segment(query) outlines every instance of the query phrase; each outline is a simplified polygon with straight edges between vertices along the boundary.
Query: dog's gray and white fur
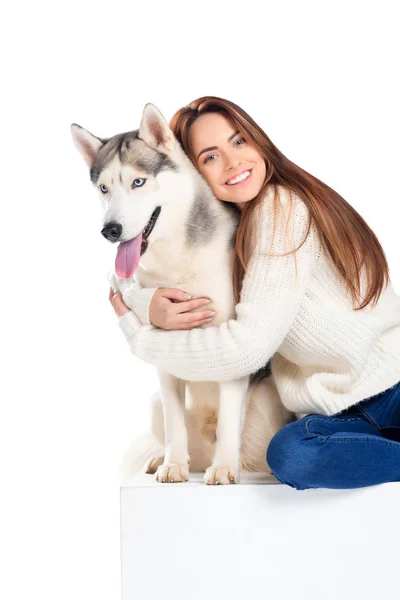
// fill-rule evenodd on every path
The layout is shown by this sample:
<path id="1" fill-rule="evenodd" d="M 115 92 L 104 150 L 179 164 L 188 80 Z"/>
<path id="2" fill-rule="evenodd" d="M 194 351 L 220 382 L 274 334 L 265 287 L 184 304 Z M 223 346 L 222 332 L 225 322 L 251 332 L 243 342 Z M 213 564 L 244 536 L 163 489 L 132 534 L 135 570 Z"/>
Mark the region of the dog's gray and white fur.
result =
<path id="1" fill-rule="evenodd" d="M 207 296 L 213 301 L 208 307 L 216 311 L 212 327 L 236 317 L 232 283 L 232 266 L 235 238 L 240 212 L 237 205 L 217 200 L 207 183 L 184 152 L 161 113 L 153 104 L 147 104 L 144 109 L 139 129 L 104 139 L 96 137 L 75 123 L 71 127 L 74 143 L 90 169 L 90 179 L 100 192 L 105 212 L 103 227 L 115 222 L 123 226 L 117 242 L 127 241 L 138 235 L 145 227 L 156 208 L 161 206 L 161 212 L 152 231 L 136 272 L 136 279 L 144 287 L 173 287 L 190 292 L 193 298 Z M 240 471 L 269 472 L 265 454 L 270 440 L 278 429 L 291 420 L 292 416 L 282 405 L 267 364 L 264 369 L 251 376 L 225 382 L 201 382 L 183 381 L 170 374 L 158 371 L 160 387 L 151 400 L 151 430 L 133 441 L 121 465 L 122 476 L 127 477 L 143 468 L 161 482 L 175 482 L 188 480 L 190 472 L 205 471 L 204 480 L 207 484 L 227 484 L 239 481 Z M 130 278 L 125 280 L 112 273 L 110 279 L 113 289 L 123 290 L 133 282 Z M 137 178 L 146 178 L 145 184 L 136 188 L 131 183 Z M 109 190 L 105 195 L 98 186 L 105 183 Z"/>

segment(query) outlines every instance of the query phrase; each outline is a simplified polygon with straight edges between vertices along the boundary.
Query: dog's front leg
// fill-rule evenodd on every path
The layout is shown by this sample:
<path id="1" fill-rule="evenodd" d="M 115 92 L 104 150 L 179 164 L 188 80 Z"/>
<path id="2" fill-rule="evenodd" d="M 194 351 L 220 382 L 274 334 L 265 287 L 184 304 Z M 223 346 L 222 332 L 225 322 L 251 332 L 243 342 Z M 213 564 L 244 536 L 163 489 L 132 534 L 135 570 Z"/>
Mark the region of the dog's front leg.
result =
<path id="1" fill-rule="evenodd" d="M 228 381 L 219 383 L 220 389 L 219 409 L 218 414 L 216 449 L 212 465 L 205 471 L 204 480 L 208 485 L 222 484 L 239 483 L 240 477 L 240 456 L 242 433 L 245 417 L 245 411 L 249 381 L 249 377 L 247 376 L 236 380 Z"/>
<path id="2" fill-rule="evenodd" d="M 165 456 L 163 464 L 159 466 L 155 474 L 155 478 L 161 482 L 180 482 L 189 480 L 189 467 L 190 459 L 188 451 L 188 439 L 184 413 L 185 409 L 185 382 L 168 373 L 164 373 L 158 370 L 160 385 L 164 417 L 165 439 Z"/>

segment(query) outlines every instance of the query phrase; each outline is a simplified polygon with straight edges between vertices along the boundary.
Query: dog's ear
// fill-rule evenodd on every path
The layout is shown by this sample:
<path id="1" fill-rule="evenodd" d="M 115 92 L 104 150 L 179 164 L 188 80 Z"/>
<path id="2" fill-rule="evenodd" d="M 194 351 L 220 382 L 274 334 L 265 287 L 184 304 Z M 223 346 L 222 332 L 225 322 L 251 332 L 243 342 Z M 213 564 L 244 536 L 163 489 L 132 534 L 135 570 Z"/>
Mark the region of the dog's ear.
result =
<path id="1" fill-rule="evenodd" d="M 168 152 L 173 150 L 176 140 L 174 135 L 167 122 L 155 105 L 148 103 L 145 107 L 142 116 L 139 132 L 139 137 L 150 146 L 160 151 Z"/>
<path id="2" fill-rule="evenodd" d="M 92 167 L 95 157 L 99 149 L 107 140 L 99 138 L 93 135 L 88 131 L 77 124 L 73 123 L 71 126 L 71 131 L 73 140 L 76 147 L 90 169 Z"/>

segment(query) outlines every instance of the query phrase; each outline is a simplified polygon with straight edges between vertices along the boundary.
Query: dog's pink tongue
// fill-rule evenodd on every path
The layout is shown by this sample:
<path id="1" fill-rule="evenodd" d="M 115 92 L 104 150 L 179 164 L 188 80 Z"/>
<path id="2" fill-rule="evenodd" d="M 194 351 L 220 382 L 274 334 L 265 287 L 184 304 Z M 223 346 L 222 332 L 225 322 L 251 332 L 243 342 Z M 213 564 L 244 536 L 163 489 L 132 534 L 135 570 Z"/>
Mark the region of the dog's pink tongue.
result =
<path id="1" fill-rule="evenodd" d="M 126 242 L 121 242 L 118 247 L 115 263 L 115 271 L 120 278 L 127 279 L 133 275 L 137 268 L 140 259 L 140 255 L 142 238 L 142 231 L 140 234 L 131 240 Z"/>

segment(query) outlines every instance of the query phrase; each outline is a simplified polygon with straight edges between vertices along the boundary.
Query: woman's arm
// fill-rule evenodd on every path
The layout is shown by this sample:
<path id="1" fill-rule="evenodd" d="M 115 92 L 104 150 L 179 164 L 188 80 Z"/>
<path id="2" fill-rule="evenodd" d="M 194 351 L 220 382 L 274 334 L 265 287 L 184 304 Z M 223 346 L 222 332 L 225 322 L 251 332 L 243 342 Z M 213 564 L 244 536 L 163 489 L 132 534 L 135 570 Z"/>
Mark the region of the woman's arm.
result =
<path id="1" fill-rule="evenodd" d="M 114 269 L 109 272 L 108 277 L 109 282 L 114 291 L 120 290 L 122 295 L 123 300 L 128 307 L 135 313 L 141 324 L 147 325 L 151 325 L 149 314 L 149 307 L 154 294 L 158 288 L 147 288 L 140 285 L 134 277 L 127 280 L 118 277 Z"/>
<path id="2" fill-rule="evenodd" d="M 248 267 L 248 272 L 244 279 L 239 303 L 236 307 L 237 319 L 232 319 L 216 327 L 183 331 L 164 331 L 141 325 L 130 310 L 119 318 L 119 324 L 134 355 L 178 377 L 192 381 L 220 381 L 238 378 L 254 372 L 266 364 L 281 344 L 298 312 L 308 286 L 320 249 L 318 233 L 312 224 L 307 240 L 296 253 L 297 265 L 297 276 L 293 254 L 281 257 L 265 256 L 269 252 L 281 254 L 299 246 L 304 239 L 308 229 L 309 210 L 301 199 L 294 197 L 291 217 L 286 231 L 286 221 L 276 224 L 274 243 L 270 250 L 273 226 L 273 209 L 271 199 L 267 197 L 262 206 L 262 215 L 256 247 Z M 290 243 L 285 245 L 285 233 L 291 234 Z"/>

